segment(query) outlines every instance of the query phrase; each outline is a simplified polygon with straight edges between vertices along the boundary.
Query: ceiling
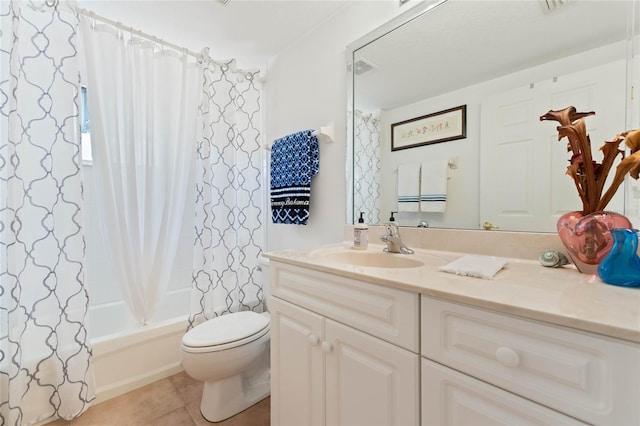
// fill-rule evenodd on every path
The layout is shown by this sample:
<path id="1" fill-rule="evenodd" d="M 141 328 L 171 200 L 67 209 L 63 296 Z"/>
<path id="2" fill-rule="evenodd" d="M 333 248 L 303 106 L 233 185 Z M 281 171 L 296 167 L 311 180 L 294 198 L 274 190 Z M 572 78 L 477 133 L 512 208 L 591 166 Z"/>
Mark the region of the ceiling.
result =
<path id="1" fill-rule="evenodd" d="M 216 0 L 78 0 L 77 4 L 81 7 L 92 11 L 99 15 L 197 52 L 204 47 L 210 47 L 210 57 L 220 60 L 236 58 L 238 67 L 245 69 L 263 68 L 269 58 L 284 50 L 290 44 L 323 23 L 352 1 L 346 0 L 230 0 L 226 5 Z"/>
<path id="2" fill-rule="evenodd" d="M 408 23 L 355 52 L 356 63 L 360 58 L 373 66 L 373 70 L 356 77 L 356 99 L 358 108 L 364 111 L 394 108 L 485 81 L 612 43 L 626 38 L 630 2 L 609 0 L 572 0 L 550 12 L 543 7 L 546 3 L 540 0 L 504 1 L 450 0 L 423 16 Z"/>

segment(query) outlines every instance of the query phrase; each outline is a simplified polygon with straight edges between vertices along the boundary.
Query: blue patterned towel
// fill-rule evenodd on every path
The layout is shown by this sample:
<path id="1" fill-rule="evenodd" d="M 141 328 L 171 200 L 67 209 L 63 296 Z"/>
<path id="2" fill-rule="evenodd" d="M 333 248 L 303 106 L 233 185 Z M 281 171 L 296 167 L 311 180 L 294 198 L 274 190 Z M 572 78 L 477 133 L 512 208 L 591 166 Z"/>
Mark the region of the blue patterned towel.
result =
<path id="1" fill-rule="evenodd" d="M 313 130 L 305 130 L 278 139 L 272 144 L 271 153 L 270 178 L 272 219 L 273 223 L 298 224 L 306 225 L 309 216 L 310 190 L 311 178 L 317 174 L 319 169 L 319 147 L 317 137 L 312 135 Z"/>

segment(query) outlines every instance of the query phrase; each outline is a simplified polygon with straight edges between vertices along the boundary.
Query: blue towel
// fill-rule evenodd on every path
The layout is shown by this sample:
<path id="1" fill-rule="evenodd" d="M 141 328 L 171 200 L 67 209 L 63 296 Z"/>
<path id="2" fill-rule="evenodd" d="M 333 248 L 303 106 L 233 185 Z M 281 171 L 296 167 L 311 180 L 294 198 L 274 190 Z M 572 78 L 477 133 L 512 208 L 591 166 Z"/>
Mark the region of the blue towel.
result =
<path id="1" fill-rule="evenodd" d="M 311 178 L 317 174 L 319 169 L 319 147 L 317 137 L 312 135 L 313 130 L 305 130 L 275 140 L 271 149 L 271 161 L 270 170 L 271 206 L 273 223 L 297 224 L 306 225 L 309 216 L 310 194 L 310 188 Z"/>

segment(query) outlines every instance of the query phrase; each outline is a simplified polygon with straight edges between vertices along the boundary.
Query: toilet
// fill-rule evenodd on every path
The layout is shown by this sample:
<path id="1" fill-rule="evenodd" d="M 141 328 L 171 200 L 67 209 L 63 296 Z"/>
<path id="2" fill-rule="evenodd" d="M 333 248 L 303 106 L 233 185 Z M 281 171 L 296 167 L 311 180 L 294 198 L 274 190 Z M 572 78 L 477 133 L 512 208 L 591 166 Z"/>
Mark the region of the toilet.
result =
<path id="1" fill-rule="evenodd" d="M 270 316 L 268 312 L 259 313 L 247 311 L 222 315 L 208 320 L 194 327 L 183 336 L 181 347 L 181 363 L 186 373 L 193 378 L 204 382 L 204 386 L 200 408 L 204 418 L 211 422 L 220 422 L 248 408 L 270 395 L 270 341 L 269 328 Z M 265 306 L 268 295 L 268 259 L 260 258 Z"/>

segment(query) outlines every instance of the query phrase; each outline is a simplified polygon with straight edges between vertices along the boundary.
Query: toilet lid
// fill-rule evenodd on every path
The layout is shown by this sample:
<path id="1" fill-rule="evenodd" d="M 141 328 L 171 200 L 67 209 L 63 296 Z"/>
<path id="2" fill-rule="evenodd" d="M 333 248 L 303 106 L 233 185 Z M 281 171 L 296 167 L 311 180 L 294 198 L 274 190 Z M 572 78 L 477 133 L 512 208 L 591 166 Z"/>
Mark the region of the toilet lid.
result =
<path id="1" fill-rule="evenodd" d="M 268 327 L 269 323 L 269 317 L 250 311 L 244 311 L 235 313 L 227 314 L 208 320 L 196 326 L 187 332 L 183 337 L 183 345 L 190 347 L 205 347 L 221 345 L 244 339 L 258 333 Z"/>

